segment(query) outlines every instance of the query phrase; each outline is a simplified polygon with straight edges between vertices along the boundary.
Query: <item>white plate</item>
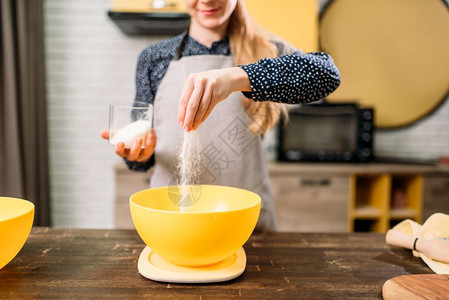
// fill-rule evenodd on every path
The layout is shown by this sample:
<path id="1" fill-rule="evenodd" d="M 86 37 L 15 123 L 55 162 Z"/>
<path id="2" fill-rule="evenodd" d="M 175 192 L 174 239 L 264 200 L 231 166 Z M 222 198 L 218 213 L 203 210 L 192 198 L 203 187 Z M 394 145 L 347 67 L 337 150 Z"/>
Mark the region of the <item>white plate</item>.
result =
<path id="1" fill-rule="evenodd" d="M 162 282 L 183 283 L 204 283 L 219 282 L 231 280 L 239 276 L 244 272 L 246 265 L 246 255 L 244 250 L 242 247 L 232 255 L 219 263 L 213 265 L 202 267 L 186 267 L 173 264 L 168 262 L 154 252 L 149 247 L 145 247 L 140 256 L 138 262 L 138 270 L 141 275 L 149 279 Z"/>

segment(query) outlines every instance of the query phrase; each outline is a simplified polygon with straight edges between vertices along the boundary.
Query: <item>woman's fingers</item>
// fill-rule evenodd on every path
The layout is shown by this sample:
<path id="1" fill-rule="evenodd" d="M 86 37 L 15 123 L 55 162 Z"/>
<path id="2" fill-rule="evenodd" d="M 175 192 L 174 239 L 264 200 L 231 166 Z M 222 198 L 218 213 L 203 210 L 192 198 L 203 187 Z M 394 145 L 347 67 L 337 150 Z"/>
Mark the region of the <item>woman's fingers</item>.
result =
<path id="1" fill-rule="evenodd" d="M 140 154 L 143 141 L 142 138 L 138 137 L 140 138 L 135 139 L 127 156 L 127 159 L 130 161 L 136 161 Z"/>
<path id="2" fill-rule="evenodd" d="M 248 77 L 245 71 L 239 67 L 233 67 L 231 68 L 217 69 L 199 73 L 194 73 L 190 74 L 185 82 L 178 107 L 178 123 L 187 131 L 197 129 L 201 124 L 210 114 L 216 104 L 225 99 L 233 92 L 238 91 L 245 91 L 250 90 Z"/>
<path id="3" fill-rule="evenodd" d="M 137 138 L 130 149 L 125 148 L 125 144 L 122 142 L 117 143 L 115 147 L 115 152 L 119 157 L 125 158 L 129 161 L 146 162 L 153 155 L 156 145 L 157 138 L 154 128 L 151 128 L 151 132 L 146 135 L 145 140 L 145 146 L 146 147 L 142 148 L 143 142 L 142 138 Z M 100 132 L 100 136 L 105 139 L 109 139 L 109 130 L 104 130 Z"/>
<path id="4" fill-rule="evenodd" d="M 131 149 L 127 149 L 125 148 L 125 144 L 122 142 L 117 143 L 116 147 L 115 148 L 115 153 L 119 156 L 127 159 L 130 161 L 135 161 L 139 155 L 141 149 L 142 141 L 142 140 L 143 139 L 139 138 L 134 141 L 134 142 Z"/>
<path id="5" fill-rule="evenodd" d="M 100 136 L 104 139 L 107 139 L 108 141 L 109 137 L 109 130 L 104 130 L 100 132 Z"/>
<path id="6" fill-rule="evenodd" d="M 193 127 L 193 125 L 196 115 L 201 103 L 201 101 L 207 80 L 208 79 L 200 77 L 195 79 L 194 88 L 189 100 L 188 101 L 187 108 L 185 114 L 184 122 L 183 126 L 185 131 L 190 131 Z"/>
<path id="7" fill-rule="evenodd" d="M 193 124 L 192 129 L 197 129 L 205 119 L 205 115 L 209 109 L 209 107 L 213 106 L 212 101 L 212 94 L 215 82 L 211 81 L 211 82 L 207 83 L 200 102 L 195 118 Z"/>
<path id="8" fill-rule="evenodd" d="M 184 128 L 184 122 L 187 106 L 188 103 L 194 88 L 194 82 L 195 78 L 194 75 L 190 75 L 186 80 L 181 94 L 180 101 L 178 107 L 178 122 L 182 128 L 183 126 Z"/>
<path id="9" fill-rule="evenodd" d="M 125 148 L 125 144 L 122 142 L 118 143 L 115 148 L 115 152 L 119 157 L 125 158 L 129 161 L 145 162 L 153 155 L 156 145 L 157 138 L 155 130 L 152 128 L 150 133 L 146 135 L 145 140 L 145 146 L 146 147 L 142 148 L 143 142 L 142 138 L 137 138 L 133 143 L 131 149 Z"/>
<path id="10" fill-rule="evenodd" d="M 211 101 L 211 102 L 208 108 L 201 121 L 200 124 L 206 120 L 212 111 L 216 104 Z"/>
<path id="11" fill-rule="evenodd" d="M 127 156 L 126 155 L 126 151 L 125 146 L 123 142 L 119 142 L 119 144 L 118 142 L 115 148 L 115 152 L 118 156 L 123 157 Z"/>
<path id="12" fill-rule="evenodd" d="M 145 147 L 146 148 L 142 149 L 137 159 L 138 162 L 144 162 L 148 160 L 153 154 L 156 146 L 157 139 L 156 134 L 154 129 L 152 129 L 150 133 L 146 135 Z"/>

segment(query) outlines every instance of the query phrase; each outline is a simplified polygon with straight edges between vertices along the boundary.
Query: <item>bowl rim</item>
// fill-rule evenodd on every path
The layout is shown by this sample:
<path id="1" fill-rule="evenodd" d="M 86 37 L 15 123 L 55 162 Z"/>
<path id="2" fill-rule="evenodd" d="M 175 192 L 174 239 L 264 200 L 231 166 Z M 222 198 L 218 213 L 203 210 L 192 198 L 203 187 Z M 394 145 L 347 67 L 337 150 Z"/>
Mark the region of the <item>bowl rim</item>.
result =
<path id="1" fill-rule="evenodd" d="M 205 215 L 205 214 L 228 213 L 241 211 L 255 207 L 261 205 L 262 200 L 260 196 L 256 193 L 242 188 L 228 186 L 200 184 L 196 186 L 206 186 L 211 187 L 228 188 L 242 190 L 253 194 L 257 196 L 258 200 L 254 205 L 248 206 L 244 208 L 230 210 L 222 211 L 199 212 L 179 211 L 174 211 L 164 210 L 146 207 L 136 203 L 131 199 L 137 194 L 148 190 L 163 189 L 167 189 L 171 187 L 175 187 L 178 185 L 173 185 L 151 188 L 141 190 L 132 194 L 129 198 L 129 203 L 134 206 L 143 208 L 143 209 L 156 212 L 160 212 L 172 214 L 193 214 L 191 215 L 200 214 Z"/>
<path id="2" fill-rule="evenodd" d="M 0 223 L 7 222 L 21 217 L 29 213 L 35 209 L 35 205 L 31 201 L 19 198 L 11 197 L 2 197 L 4 196 L 0 197 L 0 201 L 5 200 L 12 200 L 22 202 L 24 202 L 30 205 L 28 209 L 22 213 L 16 216 L 4 219 L 0 219 Z"/>

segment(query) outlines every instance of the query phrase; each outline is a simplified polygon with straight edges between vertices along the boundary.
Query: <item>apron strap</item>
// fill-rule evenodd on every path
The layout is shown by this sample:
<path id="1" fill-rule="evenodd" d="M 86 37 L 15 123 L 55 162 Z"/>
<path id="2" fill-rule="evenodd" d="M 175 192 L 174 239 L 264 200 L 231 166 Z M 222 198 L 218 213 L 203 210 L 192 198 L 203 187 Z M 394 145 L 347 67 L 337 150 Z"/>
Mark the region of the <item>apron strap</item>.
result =
<path id="1" fill-rule="evenodd" d="M 182 51 L 186 42 L 188 35 L 188 31 L 183 37 L 180 44 L 179 45 L 177 49 L 173 58 L 173 60 L 179 60 L 182 56 Z"/>

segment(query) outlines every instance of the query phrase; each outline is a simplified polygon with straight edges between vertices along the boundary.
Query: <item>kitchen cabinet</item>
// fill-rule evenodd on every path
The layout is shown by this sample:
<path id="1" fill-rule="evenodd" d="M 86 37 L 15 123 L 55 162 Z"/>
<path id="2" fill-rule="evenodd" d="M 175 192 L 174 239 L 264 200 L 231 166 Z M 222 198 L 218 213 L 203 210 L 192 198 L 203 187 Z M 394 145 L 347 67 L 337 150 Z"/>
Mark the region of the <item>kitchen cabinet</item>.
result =
<path id="1" fill-rule="evenodd" d="M 145 173 L 132 171 L 128 170 L 124 163 L 121 163 L 115 167 L 115 196 L 114 215 L 115 227 L 122 229 L 134 229 L 134 226 L 131 217 L 129 206 L 129 197 L 136 192 L 149 188 L 149 184 L 152 173 L 151 170 Z"/>
<path id="2" fill-rule="evenodd" d="M 423 222 L 432 214 L 436 212 L 449 213 L 449 168 L 443 166 L 369 163 L 350 164 L 330 163 L 271 163 L 269 167 L 269 173 L 273 186 L 276 210 L 280 231 L 322 232 L 345 232 L 364 231 L 385 232 L 390 228 L 405 219 L 411 219 L 419 223 Z"/>
<path id="3" fill-rule="evenodd" d="M 278 230 L 283 231 L 324 232 L 346 232 L 347 228 L 348 208 L 347 210 L 348 194 L 349 189 L 347 177 L 343 175 L 311 174 L 303 174 L 291 175 L 282 174 L 271 175 L 275 206 L 278 223 Z"/>
<path id="4" fill-rule="evenodd" d="M 164 299 L 225 299 L 237 297 L 260 299 L 370 299 L 380 298 L 383 282 L 400 275 L 433 273 L 422 260 L 413 256 L 410 250 L 400 249 L 392 249 L 385 244 L 384 234 L 368 233 L 333 234 L 315 233 L 265 233 L 253 234 L 244 246 L 247 258 L 246 269 L 241 276 L 228 282 L 204 284 L 171 284 L 155 282 L 145 278 L 138 273 L 137 262 L 141 252 L 145 246 L 135 230 L 100 230 L 34 227 L 24 247 L 14 259 L 0 271 L 0 299 L 141 299 L 145 298 Z"/>
<path id="5" fill-rule="evenodd" d="M 444 174 L 431 174 L 426 177 L 424 183 L 424 198 L 422 212 L 423 210 L 423 220 L 425 220 L 431 215 L 435 212 L 441 212 L 449 215 L 449 173 Z"/>

